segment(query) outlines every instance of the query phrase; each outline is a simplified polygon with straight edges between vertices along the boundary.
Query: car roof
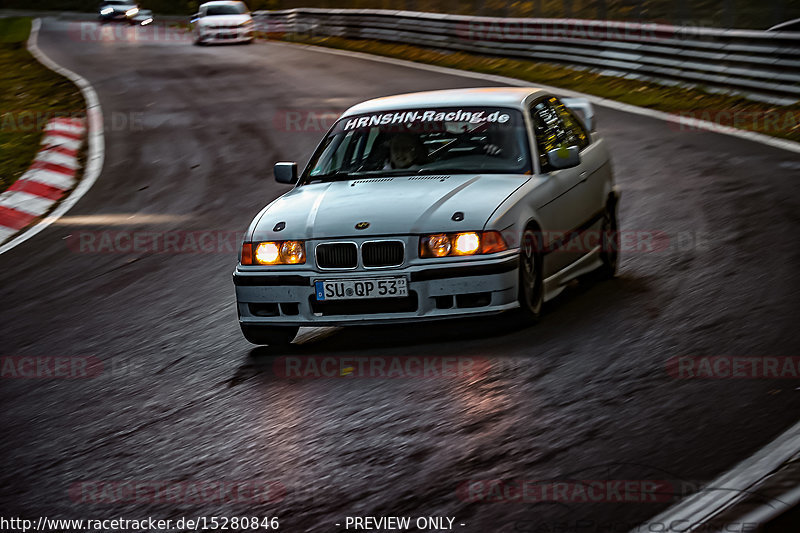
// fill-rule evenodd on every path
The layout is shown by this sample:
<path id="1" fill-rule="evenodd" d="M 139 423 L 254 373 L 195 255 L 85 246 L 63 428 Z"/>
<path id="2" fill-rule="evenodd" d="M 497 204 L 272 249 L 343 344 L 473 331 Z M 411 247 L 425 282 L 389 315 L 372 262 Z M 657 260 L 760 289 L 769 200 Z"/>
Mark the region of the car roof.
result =
<path id="1" fill-rule="evenodd" d="M 402 94 L 372 99 L 355 105 L 348 109 L 342 116 L 346 116 L 388 110 L 438 107 L 469 106 L 493 106 L 523 108 L 526 101 L 529 97 L 548 94 L 544 89 L 533 87 L 477 87 L 479 88 L 455 89 L 430 91 Z"/>

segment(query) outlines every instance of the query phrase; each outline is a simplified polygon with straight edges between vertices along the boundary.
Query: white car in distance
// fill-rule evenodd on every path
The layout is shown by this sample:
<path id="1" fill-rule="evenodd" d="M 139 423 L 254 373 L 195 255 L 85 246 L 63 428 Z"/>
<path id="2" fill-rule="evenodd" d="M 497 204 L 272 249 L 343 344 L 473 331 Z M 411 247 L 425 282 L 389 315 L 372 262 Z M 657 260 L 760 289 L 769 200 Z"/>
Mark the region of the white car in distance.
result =
<path id="1" fill-rule="evenodd" d="M 240 1 L 230 1 L 226 0 L 208 2 L 201 5 L 198 11 L 192 18 L 195 45 L 202 45 L 216 43 L 251 43 L 254 38 L 254 22 L 246 5 Z"/>

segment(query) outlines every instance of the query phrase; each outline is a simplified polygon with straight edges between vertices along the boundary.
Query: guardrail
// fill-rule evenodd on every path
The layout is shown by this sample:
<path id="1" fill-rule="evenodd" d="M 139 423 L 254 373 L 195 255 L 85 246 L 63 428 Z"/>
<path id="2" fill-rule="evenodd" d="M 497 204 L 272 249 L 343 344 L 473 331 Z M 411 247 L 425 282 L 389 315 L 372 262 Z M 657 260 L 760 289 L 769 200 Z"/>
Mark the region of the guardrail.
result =
<path id="1" fill-rule="evenodd" d="M 543 62 L 559 63 L 599 71 L 605 74 L 637 78 L 672 84 L 683 84 L 742 94 L 750 98 L 781 104 L 800 102 L 800 32 L 776 32 L 688 27 L 657 24 L 571 19 L 536 19 L 480 17 L 404 11 L 300 8 L 280 11 L 259 11 L 254 13 L 259 29 L 265 32 L 354 39 L 365 39 Z"/>

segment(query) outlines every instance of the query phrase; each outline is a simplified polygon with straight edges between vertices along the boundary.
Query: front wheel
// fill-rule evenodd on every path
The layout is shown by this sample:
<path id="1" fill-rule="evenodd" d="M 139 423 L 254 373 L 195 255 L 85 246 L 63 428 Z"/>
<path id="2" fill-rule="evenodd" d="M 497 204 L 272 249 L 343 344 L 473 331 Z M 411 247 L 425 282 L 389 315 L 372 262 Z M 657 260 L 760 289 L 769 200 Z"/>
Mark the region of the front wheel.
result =
<path id="1" fill-rule="evenodd" d="M 536 322 L 540 318 L 544 300 L 544 286 L 542 266 L 542 246 L 541 233 L 529 228 L 525 230 L 521 242 L 519 276 L 519 286 L 518 297 L 522 316 L 529 322 Z"/>
<path id="2" fill-rule="evenodd" d="M 602 263 L 597 272 L 601 279 L 610 279 L 616 276 L 618 271 L 620 240 L 618 228 L 618 222 L 617 207 L 615 202 L 609 202 L 604 212 L 601 229 L 601 247 L 600 258 Z"/>
<path id="3" fill-rule="evenodd" d="M 250 343 L 258 345 L 285 346 L 291 343 L 297 335 L 299 328 L 298 326 L 260 326 L 240 324 L 243 335 Z"/>

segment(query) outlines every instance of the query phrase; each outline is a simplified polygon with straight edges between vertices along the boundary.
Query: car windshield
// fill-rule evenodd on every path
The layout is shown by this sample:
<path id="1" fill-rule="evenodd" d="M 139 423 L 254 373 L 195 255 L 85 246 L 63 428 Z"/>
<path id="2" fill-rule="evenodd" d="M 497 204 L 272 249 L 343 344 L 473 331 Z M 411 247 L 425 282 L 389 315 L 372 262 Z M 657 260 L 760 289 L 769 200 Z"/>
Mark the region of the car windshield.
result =
<path id="1" fill-rule="evenodd" d="M 416 175 L 450 173 L 527 173 L 531 171 L 530 153 L 522 114 L 518 110 L 506 108 L 448 107 L 379 112 L 345 117 L 338 121 L 318 148 L 300 182 L 308 183 L 376 175 Z"/>
<path id="2" fill-rule="evenodd" d="M 211 5 L 207 7 L 206 13 L 208 16 L 227 15 L 232 15 L 243 14 L 247 12 L 246 7 L 242 4 L 221 4 L 219 5 Z"/>

